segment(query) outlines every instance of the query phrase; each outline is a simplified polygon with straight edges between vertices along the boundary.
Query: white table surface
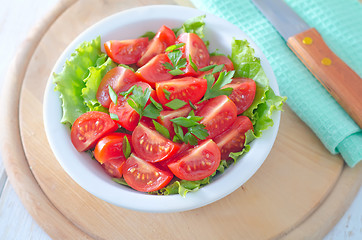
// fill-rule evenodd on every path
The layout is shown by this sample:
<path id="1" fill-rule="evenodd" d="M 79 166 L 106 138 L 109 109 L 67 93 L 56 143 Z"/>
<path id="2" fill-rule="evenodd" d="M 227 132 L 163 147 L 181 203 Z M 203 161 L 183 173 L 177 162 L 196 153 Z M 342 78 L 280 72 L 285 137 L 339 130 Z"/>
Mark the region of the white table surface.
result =
<path id="1" fill-rule="evenodd" d="M 25 39 L 28 33 L 31 29 L 59 0 L 14 0 L 12 1 L 0 0 L 0 81 L 0 89 L 1 91 L 7 70 L 18 47 Z M 50 238 L 39 226 L 32 218 L 22 204 L 7 178 L 0 154 L 0 239 L 18 239 L 22 240 L 27 239 L 33 239 L 40 240 Z M 362 188 L 361 188 L 353 203 L 339 222 L 323 240 L 337 240 L 341 239 L 358 240 L 362 240 Z"/>

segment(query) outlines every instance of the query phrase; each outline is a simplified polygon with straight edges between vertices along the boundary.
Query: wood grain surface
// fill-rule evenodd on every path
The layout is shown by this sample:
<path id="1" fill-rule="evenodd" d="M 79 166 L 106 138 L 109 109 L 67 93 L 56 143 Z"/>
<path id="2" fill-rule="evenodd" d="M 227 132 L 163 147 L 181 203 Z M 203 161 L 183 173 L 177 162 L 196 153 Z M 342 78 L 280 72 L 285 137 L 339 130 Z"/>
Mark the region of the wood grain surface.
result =
<path id="1" fill-rule="evenodd" d="M 191 5 L 184 1 L 87 1 L 63 1 L 32 34 L 28 44 L 23 46 L 19 56 L 26 56 L 25 60 L 19 57 L 14 63 L 5 88 L 10 89 L 8 106 L 1 120 L 11 126 L 0 129 L 6 137 L 1 137 L 1 146 L 4 153 L 4 162 L 11 182 L 25 206 L 34 218 L 53 239 L 145 239 L 186 239 L 232 239 L 271 239 L 275 238 L 296 239 L 304 238 L 319 239 L 327 233 L 343 214 L 360 187 L 362 172 L 361 163 L 352 169 L 346 167 L 340 157 L 330 155 L 310 129 L 286 106 L 282 116 L 279 133 L 275 144 L 269 156 L 258 172 L 243 186 L 227 197 L 212 204 L 195 210 L 169 214 L 155 214 L 136 212 L 111 205 L 93 196 L 80 187 L 64 172 L 51 151 L 46 138 L 42 118 L 43 95 L 47 79 L 56 60 L 68 44 L 81 32 L 89 26 L 108 15 L 126 9 L 147 4 L 174 4 Z"/>

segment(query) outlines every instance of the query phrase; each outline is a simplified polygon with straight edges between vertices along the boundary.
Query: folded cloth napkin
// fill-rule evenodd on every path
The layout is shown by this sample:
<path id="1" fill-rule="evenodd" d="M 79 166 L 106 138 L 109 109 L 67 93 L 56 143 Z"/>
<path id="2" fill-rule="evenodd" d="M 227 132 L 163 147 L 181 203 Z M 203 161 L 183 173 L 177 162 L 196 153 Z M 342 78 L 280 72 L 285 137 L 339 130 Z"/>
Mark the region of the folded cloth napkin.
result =
<path id="1" fill-rule="evenodd" d="M 195 6 L 201 10 L 212 13 L 234 24 L 251 37 L 261 49 L 270 63 L 277 79 L 281 94 L 288 97 L 287 103 L 291 108 L 316 134 L 331 153 L 336 154 L 340 152 L 348 166 L 352 167 L 362 160 L 362 131 L 358 126 L 348 115 L 299 60 L 287 46 L 284 40 L 275 29 L 249 0 L 191 0 Z M 295 10 L 311 27 L 315 27 L 323 37 L 328 46 L 358 74 L 362 77 L 362 5 L 356 0 L 341 1 L 337 0 L 316 0 L 312 1 L 296 0 L 285 0 L 287 4 Z"/>

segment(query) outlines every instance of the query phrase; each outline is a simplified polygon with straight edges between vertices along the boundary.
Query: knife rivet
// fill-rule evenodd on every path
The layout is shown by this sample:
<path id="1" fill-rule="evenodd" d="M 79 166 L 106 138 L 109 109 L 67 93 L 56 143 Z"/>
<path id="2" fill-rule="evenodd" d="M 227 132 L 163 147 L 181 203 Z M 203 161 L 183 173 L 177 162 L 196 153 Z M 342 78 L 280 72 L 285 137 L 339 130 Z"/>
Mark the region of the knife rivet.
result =
<path id="1" fill-rule="evenodd" d="M 331 65 L 332 61 L 330 58 L 324 57 L 326 58 L 323 58 L 321 62 L 322 64 L 327 66 Z"/>
<path id="2" fill-rule="evenodd" d="M 309 45 L 313 43 L 313 39 L 309 37 L 306 37 L 302 40 L 303 44 Z"/>

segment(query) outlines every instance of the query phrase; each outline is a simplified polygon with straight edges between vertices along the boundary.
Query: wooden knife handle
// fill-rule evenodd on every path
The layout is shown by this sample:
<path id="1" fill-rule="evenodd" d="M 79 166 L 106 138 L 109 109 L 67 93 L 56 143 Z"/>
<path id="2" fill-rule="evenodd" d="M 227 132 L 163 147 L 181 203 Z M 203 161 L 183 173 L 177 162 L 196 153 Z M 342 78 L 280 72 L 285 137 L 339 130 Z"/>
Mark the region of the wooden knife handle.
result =
<path id="1" fill-rule="evenodd" d="M 289 47 L 318 80 L 345 110 L 358 125 L 362 129 L 362 80 L 352 69 L 330 50 L 316 29 L 312 28 L 287 39 L 287 43 Z"/>

